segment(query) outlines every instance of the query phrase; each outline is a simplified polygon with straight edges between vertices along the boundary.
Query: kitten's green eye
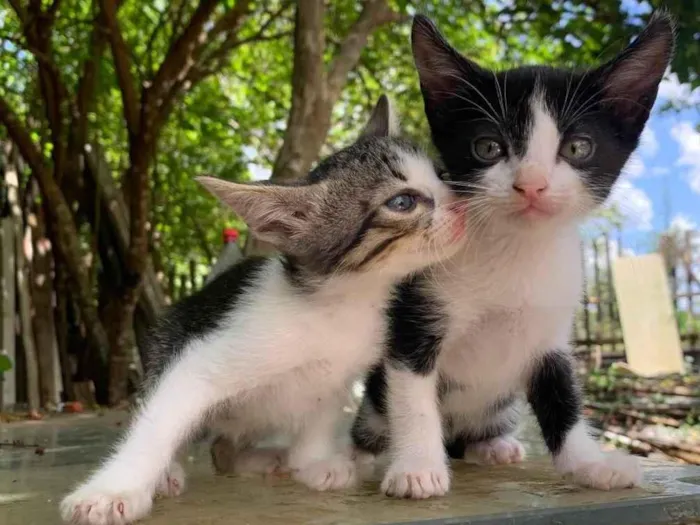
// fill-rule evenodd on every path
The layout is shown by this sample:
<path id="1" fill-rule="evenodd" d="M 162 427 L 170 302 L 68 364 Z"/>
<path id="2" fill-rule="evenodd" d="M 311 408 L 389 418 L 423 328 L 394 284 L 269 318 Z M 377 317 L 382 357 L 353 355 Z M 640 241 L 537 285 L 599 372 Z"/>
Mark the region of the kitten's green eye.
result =
<path id="1" fill-rule="evenodd" d="M 416 207 L 417 201 L 417 197 L 412 194 L 399 194 L 386 201 L 385 206 L 391 210 L 397 212 L 407 212 L 411 211 Z"/>
<path id="2" fill-rule="evenodd" d="M 585 137 L 574 137 L 565 141 L 560 148 L 559 154 L 565 159 L 580 162 L 588 159 L 592 156 L 594 149 L 593 141 Z"/>
<path id="3" fill-rule="evenodd" d="M 497 141 L 491 138 L 481 138 L 474 141 L 472 148 L 473 154 L 479 159 L 485 162 L 493 162 L 505 156 L 505 147 Z"/>

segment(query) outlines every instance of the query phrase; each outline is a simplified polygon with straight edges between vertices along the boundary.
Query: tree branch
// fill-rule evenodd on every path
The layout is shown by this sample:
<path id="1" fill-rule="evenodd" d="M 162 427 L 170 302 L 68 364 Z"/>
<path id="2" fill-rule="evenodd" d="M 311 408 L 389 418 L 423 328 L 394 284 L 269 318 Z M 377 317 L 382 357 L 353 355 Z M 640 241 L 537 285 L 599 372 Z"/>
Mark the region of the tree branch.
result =
<path id="1" fill-rule="evenodd" d="M 8 134 L 12 141 L 18 148 L 20 153 L 32 170 L 36 172 L 42 171 L 46 171 L 46 169 L 41 152 L 37 146 L 32 140 L 27 130 L 4 98 L 0 95 L 0 122 L 7 130 Z"/>
<path id="2" fill-rule="evenodd" d="M 155 89 L 158 78 L 166 66 L 166 62 L 173 62 L 170 66 L 172 77 L 167 77 L 163 72 L 161 83 L 162 89 L 160 98 L 155 100 L 159 108 L 153 127 L 155 131 L 167 118 L 175 101 L 186 86 L 195 84 L 213 72 L 204 68 L 202 62 L 207 40 L 216 40 L 220 35 L 225 34 L 226 39 L 217 52 L 223 50 L 228 43 L 236 40 L 235 36 L 250 9 L 250 0 L 239 0 L 233 8 L 225 14 L 217 21 L 205 40 L 202 28 L 207 19 L 201 22 L 197 31 L 192 29 L 195 16 L 183 33 L 171 48 L 154 82 Z M 234 45 L 222 52 L 218 60 L 223 61 Z M 204 0 L 200 6 L 206 3 Z"/>
<path id="3" fill-rule="evenodd" d="M 108 30 L 108 38 L 113 56 L 118 83 L 121 91 L 125 120 L 130 136 L 137 136 L 140 130 L 140 106 L 135 83 L 131 68 L 130 52 L 120 30 L 117 18 L 117 0 L 100 0 L 101 10 L 101 16 Z"/>
<path id="4" fill-rule="evenodd" d="M 27 18 L 27 13 L 25 9 L 21 6 L 20 0 L 9 0 L 10 5 L 15 12 L 21 23 L 23 26 L 26 22 Z"/>
<path id="5" fill-rule="evenodd" d="M 284 31 L 273 34 L 265 34 L 271 25 L 283 15 L 285 11 L 292 6 L 292 2 L 286 1 L 275 11 L 271 12 L 268 18 L 254 34 L 240 40 L 232 29 L 240 27 L 240 23 L 232 24 L 230 20 L 226 23 L 219 24 L 218 34 L 214 35 L 212 39 L 216 39 L 221 34 L 227 33 L 226 38 L 219 47 L 202 58 L 199 63 L 192 71 L 189 79 L 193 84 L 200 81 L 208 76 L 216 73 L 225 65 L 226 61 L 232 50 L 246 44 L 257 42 L 275 40 L 293 34 L 292 31 Z M 212 33 L 217 30 L 216 27 Z"/>
<path id="6" fill-rule="evenodd" d="M 163 110 L 164 99 L 176 82 L 185 78 L 196 61 L 196 53 L 204 44 L 207 37 L 204 27 L 209 20 L 217 5 L 218 0 L 201 0 L 185 29 L 172 45 L 168 51 L 144 96 L 146 120 L 145 127 L 150 135 L 154 130 L 157 134 L 157 129 L 163 120 L 162 115 L 168 112 Z M 234 10 L 239 6 L 239 1 Z"/>
<path id="7" fill-rule="evenodd" d="M 368 38 L 377 27 L 389 23 L 401 20 L 401 16 L 390 8 L 386 0 L 365 0 L 361 13 L 350 29 L 342 42 L 338 51 L 331 64 L 328 76 L 328 90 L 330 99 L 335 100 L 345 84 L 347 75 L 357 65 L 362 51 L 366 45 Z"/>

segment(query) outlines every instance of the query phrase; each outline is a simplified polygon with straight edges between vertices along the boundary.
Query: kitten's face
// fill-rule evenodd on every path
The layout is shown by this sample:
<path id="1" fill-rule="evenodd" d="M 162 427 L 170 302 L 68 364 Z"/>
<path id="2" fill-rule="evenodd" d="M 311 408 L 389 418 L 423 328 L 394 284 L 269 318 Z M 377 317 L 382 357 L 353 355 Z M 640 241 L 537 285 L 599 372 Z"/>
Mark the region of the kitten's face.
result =
<path id="1" fill-rule="evenodd" d="M 670 59 L 673 46 L 673 29 L 669 19 L 662 15 L 655 18 L 635 42 L 613 61 L 587 72 L 541 67 L 524 67 L 497 73 L 482 68 L 450 47 L 426 17 L 415 17 L 413 31 L 413 49 L 433 138 L 450 174 L 452 186 L 467 195 L 471 203 L 470 217 L 475 221 L 496 221 L 517 227 L 564 223 L 580 219 L 605 200 L 638 141 L 655 99 L 659 83 Z"/>
<path id="2" fill-rule="evenodd" d="M 406 275 L 450 256 L 458 250 L 464 240 L 465 218 L 464 204 L 438 176 L 433 163 L 419 148 L 395 136 L 388 102 L 383 98 L 378 105 L 362 137 L 357 142 L 325 159 L 299 184 L 292 186 L 234 184 L 214 179 L 203 179 L 203 183 L 245 219 L 255 234 L 273 244 L 297 265 L 307 271 L 321 275 L 337 272 L 376 272 L 397 277 Z"/>

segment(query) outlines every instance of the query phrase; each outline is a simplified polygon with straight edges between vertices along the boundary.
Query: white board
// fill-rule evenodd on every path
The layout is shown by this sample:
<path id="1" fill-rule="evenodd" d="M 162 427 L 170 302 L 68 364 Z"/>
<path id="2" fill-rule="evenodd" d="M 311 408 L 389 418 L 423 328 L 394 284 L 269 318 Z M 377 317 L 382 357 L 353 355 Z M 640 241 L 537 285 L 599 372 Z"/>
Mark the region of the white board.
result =
<path id="1" fill-rule="evenodd" d="M 613 266 L 613 276 L 625 344 L 627 361 L 633 371 L 639 375 L 647 377 L 684 372 L 684 360 L 665 267 L 662 256 L 656 253 L 642 256 L 624 257 L 615 260 Z"/>

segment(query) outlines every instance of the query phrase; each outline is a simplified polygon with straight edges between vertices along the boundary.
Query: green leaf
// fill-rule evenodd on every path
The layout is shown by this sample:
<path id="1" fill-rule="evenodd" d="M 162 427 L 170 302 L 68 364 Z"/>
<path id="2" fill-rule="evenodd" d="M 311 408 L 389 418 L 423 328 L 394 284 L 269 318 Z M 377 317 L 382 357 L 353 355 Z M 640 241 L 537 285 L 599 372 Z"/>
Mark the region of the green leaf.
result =
<path id="1" fill-rule="evenodd" d="M 0 354 L 0 373 L 3 373 L 8 371 L 12 369 L 13 364 L 11 359 L 10 358 L 10 357 L 5 354 Z"/>

